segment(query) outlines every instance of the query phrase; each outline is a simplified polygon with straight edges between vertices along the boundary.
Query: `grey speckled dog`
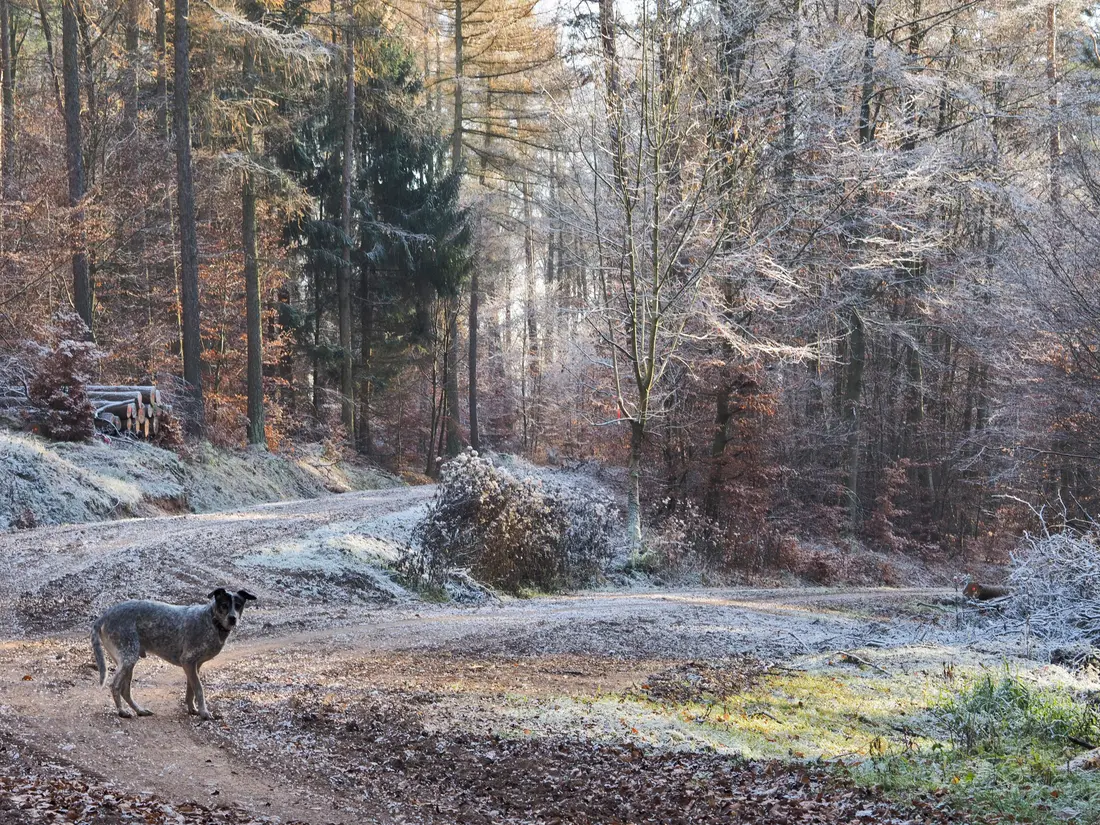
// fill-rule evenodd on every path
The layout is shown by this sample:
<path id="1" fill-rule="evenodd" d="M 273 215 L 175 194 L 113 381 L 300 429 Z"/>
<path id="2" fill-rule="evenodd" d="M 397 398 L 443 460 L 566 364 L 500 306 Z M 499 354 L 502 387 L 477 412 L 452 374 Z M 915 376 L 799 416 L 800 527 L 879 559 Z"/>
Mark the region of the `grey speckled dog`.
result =
<path id="1" fill-rule="evenodd" d="M 131 695 L 132 671 L 138 660 L 150 653 L 184 669 L 187 681 L 185 700 L 188 712 L 207 720 L 213 718 L 207 708 L 199 673 L 200 667 L 220 652 L 246 604 L 257 597 L 242 589 L 233 594 L 222 587 L 209 594 L 210 603 L 188 606 L 178 606 L 150 600 L 126 601 L 110 608 L 94 623 L 91 642 L 102 685 L 106 678 L 106 666 L 103 651 L 107 650 L 117 666 L 110 688 L 119 715 L 126 719 L 134 714 L 123 705 L 123 700 L 140 716 L 151 715 L 151 711 L 136 704 Z"/>

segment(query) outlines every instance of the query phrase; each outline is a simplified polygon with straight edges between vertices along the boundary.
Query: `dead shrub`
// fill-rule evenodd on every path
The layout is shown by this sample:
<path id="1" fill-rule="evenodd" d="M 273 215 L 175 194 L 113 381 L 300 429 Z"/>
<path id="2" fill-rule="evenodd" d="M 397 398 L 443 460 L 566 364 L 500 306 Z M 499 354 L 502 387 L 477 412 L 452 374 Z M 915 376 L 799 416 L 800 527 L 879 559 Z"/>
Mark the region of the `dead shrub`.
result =
<path id="1" fill-rule="evenodd" d="M 453 568 L 468 569 L 477 580 L 514 593 L 526 588 L 548 591 L 590 583 L 601 573 L 611 555 L 611 538 L 617 514 L 610 502 L 579 495 L 529 479 L 520 479 L 469 449 L 443 466 L 438 491 L 429 512 L 414 532 L 421 549 L 405 555 L 400 566 L 408 576 L 439 588 Z"/>

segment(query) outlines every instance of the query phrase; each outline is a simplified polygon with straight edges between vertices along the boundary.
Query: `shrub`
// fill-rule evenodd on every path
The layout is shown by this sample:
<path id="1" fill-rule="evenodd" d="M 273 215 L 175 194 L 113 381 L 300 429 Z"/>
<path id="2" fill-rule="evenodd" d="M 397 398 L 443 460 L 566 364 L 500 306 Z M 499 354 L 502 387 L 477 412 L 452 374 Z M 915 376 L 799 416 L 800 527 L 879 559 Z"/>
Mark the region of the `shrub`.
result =
<path id="1" fill-rule="evenodd" d="M 667 575 L 679 575 L 699 573 L 709 570 L 723 570 L 728 567 L 727 538 L 721 526 L 714 520 L 706 516 L 695 502 L 688 500 L 681 503 L 676 512 L 665 516 L 647 532 L 644 551 L 636 563 L 637 568 L 645 572 Z"/>
<path id="2" fill-rule="evenodd" d="M 443 466 L 439 488 L 430 510 L 414 531 L 421 550 L 406 554 L 401 564 L 404 573 L 435 588 L 441 586 L 452 568 L 466 568 L 478 580 L 512 593 L 529 588 L 547 591 L 589 583 L 598 576 L 611 554 L 611 536 L 617 516 L 612 504 L 528 479 L 519 479 L 469 449 Z"/>
<path id="3" fill-rule="evenodd" d="M 68 313 L 58 313 L 50 330 L 51 339 L 49 348 L 44 350 L 35 375 L 28 388 L 28 395 L 34 410 L 34 417 L 43 435 L 58 441 L 78 441 L 89 437 L 93 433 L 94 411 L 88 399 L 86 385 L 102 353 L 88 338 L 88 329 L 78 315 Z"/>
<path id="4" fill-rule="evenodd" d="M 947 699 L 935 710 L 955 743 L 969 753 L 1010 754 L 1035 746 L 1064 747 L 1072 738 L 1094 742 L 1100 739 L 1100 711 L 1095 707 L 1077 700 L 1067 691 L 1033 685 L 1006 672 L 999 678 L 987 673 L 957 695 Z"/>
<path id="5" fill-rule="evenodd" d="M 1008 583 L 1012 596 L 1008 607 L 1011 612 L 1026 620 L 1031 631 L 1037 636 L 1057 644 L 1100 644 L 1100 525 L 1093 523 L 1086 531 L 1068 528 L 1058 533 L 1043 532 L 1038 535 L 1025 534 L 1022 546 L 1012 557 L 1012 570 Z"/>

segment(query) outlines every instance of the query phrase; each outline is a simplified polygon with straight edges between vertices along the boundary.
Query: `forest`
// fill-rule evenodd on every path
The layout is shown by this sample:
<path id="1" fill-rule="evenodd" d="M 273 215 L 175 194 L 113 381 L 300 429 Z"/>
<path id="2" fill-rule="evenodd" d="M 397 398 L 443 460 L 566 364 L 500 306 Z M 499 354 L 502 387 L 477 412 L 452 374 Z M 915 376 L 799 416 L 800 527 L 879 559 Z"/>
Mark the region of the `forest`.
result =
<path id="1" fill-rule="evenodd" d="M 1002 825 L 1100 825 L 1100 407 L 1100 7 L 1040 0 L 0 0 L 0 824 L 191 825 L 708 825 Z"/>
<path id="2" fill-rule="evenodd" d="M 1000 554 L 1044 505 L 1068 523 L 1088 518 L 1096 503 L 1093 389 L 1099 365 L 1093 264 L 1100 197 L 1093 133 L 1100 63 L 1092 14 L 1060 2 L 661 0 L 559 4 L 529 0 L 373 0 L 114 3 L 1 0 L 0 338 L 8 391 L 36 369 L 34 349 L 85 338 L 96 345 L 80 355 L 97 384 L 170 386 L 174 413 L 188 438 L 282 450 L 319 441 L 401 473 L 437 477 L 440 460 L 470 446 L 552 462 L 602 461 L 628 468 L 629 528 L 637 546 L 643 526 L 688 515 L 702 525 L 699 551 L 730 566 L 778 564 L 791 537 L 847 538 L 924 557 Z"/>

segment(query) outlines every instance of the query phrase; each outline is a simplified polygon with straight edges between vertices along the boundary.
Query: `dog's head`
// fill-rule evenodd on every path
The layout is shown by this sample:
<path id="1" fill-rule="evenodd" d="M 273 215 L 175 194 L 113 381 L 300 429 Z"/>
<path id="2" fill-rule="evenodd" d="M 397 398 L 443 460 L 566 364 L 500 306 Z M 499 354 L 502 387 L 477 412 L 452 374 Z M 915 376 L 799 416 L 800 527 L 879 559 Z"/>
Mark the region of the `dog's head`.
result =
<path id="1" fill-rule="evenodd" d="M 224 630 L 228 632 L 236 626 L 240 616 L 247 602 L 257 598 L 245 590 L 238 590 L 235 594 L 223 588 L 218 588 L 207 596 L 213 600 L 213 613 L 215 622 Z"/>

